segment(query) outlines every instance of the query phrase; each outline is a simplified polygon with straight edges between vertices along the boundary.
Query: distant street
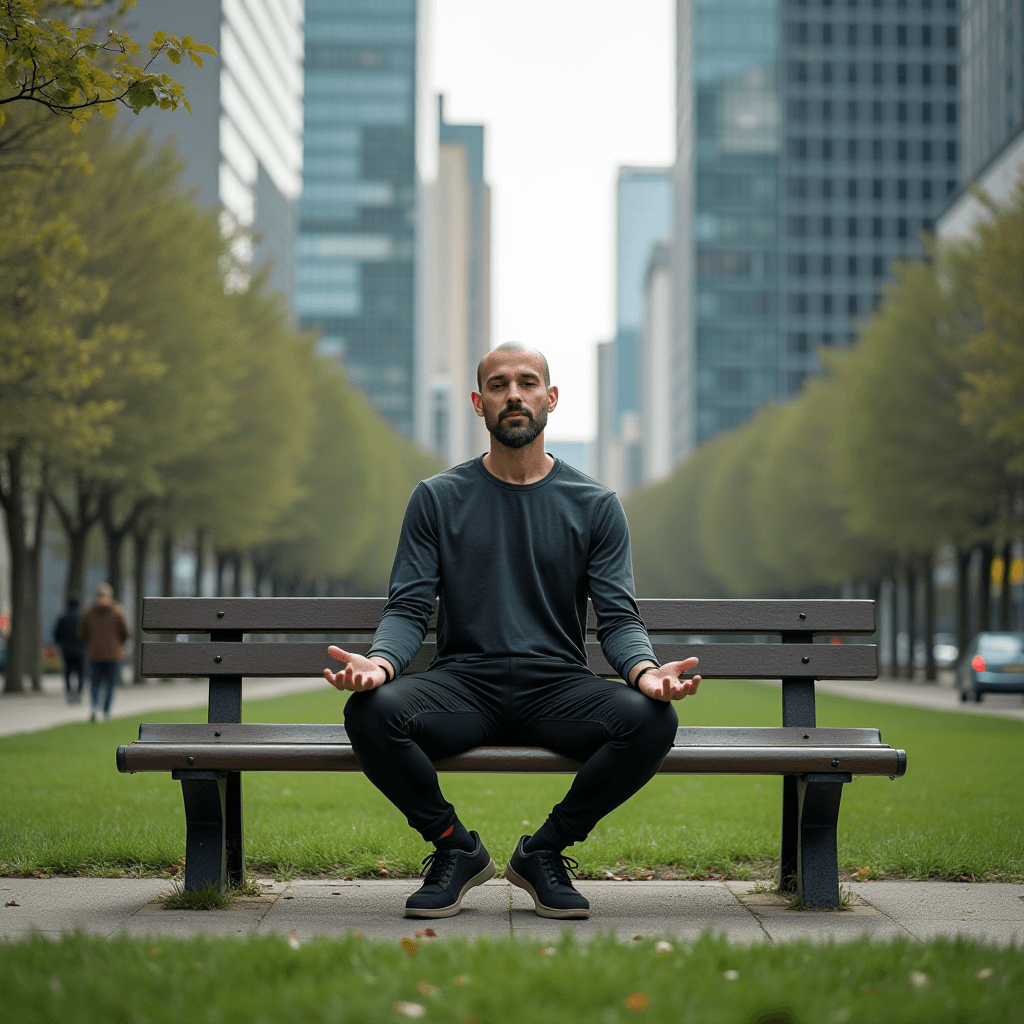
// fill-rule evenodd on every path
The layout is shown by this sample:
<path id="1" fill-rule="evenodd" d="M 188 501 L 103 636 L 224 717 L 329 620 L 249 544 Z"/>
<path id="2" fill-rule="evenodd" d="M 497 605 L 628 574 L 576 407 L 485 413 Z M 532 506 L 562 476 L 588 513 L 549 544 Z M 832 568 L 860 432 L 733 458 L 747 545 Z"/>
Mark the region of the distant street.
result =
<path id="1" fill-rule="evenodd" d="M 986 695 L 982 704 L 961 703 L 952 685 L 952 674 L 945 673 L 939 684 L 883 679 L 875 681 L 818 681 L 817 692 L 847 697 L 971 714 L 996 715 L 1024 720 L 1024 699 L 1018 694 Z M 89 720 L 88 684 L 81 704 L 69 705 L 65 702 L 62 676 L 45 675 L 42 693 L 0 694 L 0 736 L 37 731 L 57 725 Z M 134 717 L 146 712 L 175 708 L 200 707 L 207 703 L 207 685 L 205 680 L 178 680 L 168 683 L 148 682 L 143 685 L 124 684 L 116 692 L 112 718 Z M 318 679 L 247 679 L 244 684 L 245 699 L 257 699 L 318 690 L 328 685 Z"/>

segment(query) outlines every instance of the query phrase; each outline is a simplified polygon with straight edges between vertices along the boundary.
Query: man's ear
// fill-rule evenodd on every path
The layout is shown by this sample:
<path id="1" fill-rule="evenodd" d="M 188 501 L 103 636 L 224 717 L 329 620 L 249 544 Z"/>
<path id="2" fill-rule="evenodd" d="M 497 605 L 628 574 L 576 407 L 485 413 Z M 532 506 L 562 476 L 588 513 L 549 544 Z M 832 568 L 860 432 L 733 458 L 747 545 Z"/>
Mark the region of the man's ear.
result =
<path id="1" fill-rule="evenodd" d="M 557 406 L 559 395 L 557 386 L 549 386 L 547 390 L 548 396 L 548 412 L 553 411 Z"/>
<path id="2" fill-rule="evenodd" d="M 482 402 L 482 396 L 476 392 L 471 392 L 471 401 L 477 415 L 483 418 L 484 412 Z"/>

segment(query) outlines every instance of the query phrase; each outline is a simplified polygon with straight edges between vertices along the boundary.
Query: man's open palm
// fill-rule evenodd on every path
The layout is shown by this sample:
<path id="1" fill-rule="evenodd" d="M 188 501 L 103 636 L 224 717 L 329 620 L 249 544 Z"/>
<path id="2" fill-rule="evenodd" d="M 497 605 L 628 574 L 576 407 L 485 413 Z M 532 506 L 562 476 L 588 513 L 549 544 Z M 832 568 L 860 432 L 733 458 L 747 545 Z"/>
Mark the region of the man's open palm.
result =
<path id="1" fill-rule="evenodd" d="M 333 672 L 329 669 L 324 669 L 324 678 L 339 690 L 361 691 L 375 688 L 388 681 L 388 674 L 382 666 L 358 654 L 349 653 L 336 646 L 328 646 L 329 655 L 346 664 L 337 672 Z"/>
<path id="2" fill-rule="evenodd" d="M 638 689 L 646 695 L 654 699 L 665 701 L 681 700 L 685 697 L 696 693 L 702 676 L 695 675 L 690 679 L 680 679 L 679 676 L 694 669 L 700 661 L 695 656 L 684 660 L 668 663 L 659 667 L 646 670 L 637 682 Z"/>

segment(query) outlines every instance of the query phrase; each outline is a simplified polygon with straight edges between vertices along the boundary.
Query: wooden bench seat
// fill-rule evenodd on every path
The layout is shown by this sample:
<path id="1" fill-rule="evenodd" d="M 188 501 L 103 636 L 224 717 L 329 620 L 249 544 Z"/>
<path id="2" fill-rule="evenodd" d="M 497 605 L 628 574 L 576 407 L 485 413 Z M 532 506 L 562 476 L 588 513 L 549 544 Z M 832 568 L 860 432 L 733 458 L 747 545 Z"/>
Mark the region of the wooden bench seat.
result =
<path id="1" fill-rule="evenodd" d="M 835 907 L 839 901 L 836 833 L 842 786 L 856 775 L 903 776 L 907 754 L 884 744 L 875 728 L 816 728 L 814 682 L 817 678 L 876 679 L 878 650 L 871 644 L 814 643 L 814 635 L 866 635 L 875 632 L 873 601 L 640 600 L 639 606 L 661 662 L 699 656 L 701 676 L 708 679 L 781 679 L 782 727 L 680 727 L 660 773 L 778 775 L 784 778 L 779 885 L 797 892 L 807 907 Z M 244 879 L 241 771 L 360 771 L 343 725 L 242 724 L 241 719 L 242 677 L 318 677 L 329 663 L 325 642 L 243 642 L 246 634 L 316 633 L 340 636 L 374 632 L 385 603 L 383 599 L 331 598 L 145 598 L 142 629 L 150 633 L 207 634 L 210 642 L 143 643 L 143 675 L 210 678 L 208 723 L 195 725 L 142 724 L 138 740 L 116 750 L 119 772 L 168 771 L 183 784 L 187 823 L 186 890 Z M 579 764 L 542 748 L 490 745 L 436 763 L 441 772 L 573 773 Z M 660 643 L 657 635 L 778 634 L 782 643 Z M 613 674 L 596 643 L 587 643 L 591 670 L 608 677 Z M 408 671 L 427 667 L 435 652 L 431 636 Z M 365 652 L 370 643 L 345 639 L 346 649 Z M 589 632 L 597 627 L 591 610 Z"/>

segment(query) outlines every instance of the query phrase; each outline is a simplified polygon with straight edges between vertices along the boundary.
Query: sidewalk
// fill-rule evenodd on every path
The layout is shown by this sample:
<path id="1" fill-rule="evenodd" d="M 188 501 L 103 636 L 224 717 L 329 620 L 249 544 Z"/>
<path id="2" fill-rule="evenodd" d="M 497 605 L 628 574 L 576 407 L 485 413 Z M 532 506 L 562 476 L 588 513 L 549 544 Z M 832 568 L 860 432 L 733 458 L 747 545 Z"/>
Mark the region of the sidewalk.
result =
<path id="1" fill-rule="evenodd" d="M 1024 720 L 1024 699 L 1018 694 L 988 694 L 981 704 L 961 703 L 952 684 L 952 674 L 945 673 L 938 684 L 888 679 L 873 681 L 818 681 L 816 691 L 841 696 L 971 714 L 997 715 Z M 37 731 L 65 723 L 89 720 L 88 683 L 83 693 L 83 704 L 69 706 L 65 701 L 62 675 L 45 675 L 41 693 L 0 694 L 0 736 Z M 167 709 L 205 706 L 208 698 L 208 685 L 206 679 L 165 681 L 149 681 L 142 685 L 122 684 L 116 692 L 112 717 L 136 717 L 142 714 Z M 243 685 L 244 699 L 257 699 L 318 690 L 328 685 L 320 679 L 246 679 Z M 781 684 L 768 682 L 764 685 L 777 686 Z"/>
<path id="2" fill-rule="evenodd" d="M 582 939 L 611 932 L 624 942 L 640 935 L 693 939 L 708 929 L 744 944 L 805 939 L 817 942 L 850 940 L 865 934 L 879 941 L 959 936 L 999 946 L 1024 945 L 1024 887 L 1003 883 L 880 882 L 852 883 L 852 910 L 835 912 L 793 911 L 778 895 L 750 893 L 752 882 L 579 882 L 579 889 L 591 900 L 592 916 L 588 921 L 553 921 L 537 917 L 527 894 L 503 881 L 494 880 L 469 892 L 458 917 L 434 921 L 403 918 L 404 899 L 419 885 L 418 880 L 301 880 L 270 885 L 262 897 L 240 897 L 230 910 L 199 912 L 165 910 L 154 900 L 171 885 L 161 879 L 0 879 L 0 941 L 15 941 L 36 931 L 53 936 L 78 929 L 96 935 L 187 937 L 196 934 L 240 935 L 293 933 L 301 940 L 358 931 L 371 939 L 394 941 L 429 927 L 440 937 L 516 937 L 554 941 L 566 928 Z"/>

